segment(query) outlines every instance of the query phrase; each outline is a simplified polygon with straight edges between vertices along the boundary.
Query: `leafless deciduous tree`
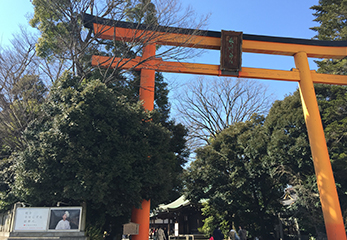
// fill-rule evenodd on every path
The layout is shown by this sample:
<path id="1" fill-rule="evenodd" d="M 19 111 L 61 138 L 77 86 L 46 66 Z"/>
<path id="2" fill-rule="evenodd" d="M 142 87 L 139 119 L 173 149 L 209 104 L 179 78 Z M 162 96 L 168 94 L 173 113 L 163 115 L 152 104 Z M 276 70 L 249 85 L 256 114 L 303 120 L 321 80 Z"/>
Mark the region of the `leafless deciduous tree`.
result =
<path id="1" fill-rule="evenodd" d="M 21 137 L 24 130 L 30 121 L 37 117 L 37 103 L 43 99 L 47 88 L 43 81 L 44 77 L 41 73 L 40 61 L 35 54 L 35 48 L 36 38 L 22 28 L 20 33 L 14 36 L 10 46 L 4 48 L 0 48 L 0 137 L 2 142 L 13 149 L 17 149 L 23 146 Z M 42 79 L 38 76 L 42 75 Z"/>
<path id="2" fill-rule="evenodd" d="M 189 84 L 180 95 L 177 101 L 177 109 L 179 118 L 189 130 L 189 137 L 190 147 L 194 149 L 205 144 L 209 144 L 211 140 L 221 131 L 234 123 L 249 120 L 253 114 L 266 114 L 270 108 L 273 101 L 272 94 L 268 93 L 267 86 L 252 80 L 228 78 L 218 78 L 208 79 L 200 77 L 195 81 L 189 83 Z"/>

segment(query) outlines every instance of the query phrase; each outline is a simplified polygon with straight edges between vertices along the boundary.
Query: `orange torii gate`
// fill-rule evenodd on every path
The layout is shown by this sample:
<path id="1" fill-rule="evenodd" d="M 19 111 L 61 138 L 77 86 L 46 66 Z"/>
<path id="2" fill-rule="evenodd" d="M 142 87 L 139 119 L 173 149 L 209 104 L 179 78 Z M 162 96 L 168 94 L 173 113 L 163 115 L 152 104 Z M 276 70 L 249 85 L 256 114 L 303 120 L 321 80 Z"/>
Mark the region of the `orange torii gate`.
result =
<path id="1" fill-rule="evenodd" d="M 149 26 L 96 18 L 90 15 L 85 17 L 85 26 L 93 28 L 96 36 L 102 39 L 130 42 L 143 42 L 143 56 L 132 59 L 123 59 L 114 57 L 92 56 L 92 66 L 141 70 L 140 97 L 146 110 L 153 111 L 154 99 L 154 81 L 155 71 L 221 76 L 291 81 L 299 82 L 299 86 L 303 110 L 308 133 L 320 197 L 327 235 L 329 240 L 346 240 L 346 235 L 338 197 L 317 102 L 313 84 L 317 83 L 347 85 L 347 76 L 324 74 L 319 74 L 309 69 L 308 57 L 319 58 L 341 59 L 347 56 L 347 41 L 324 41 L 251 35 L 244 34 L 240 32 L 224 31 L 220 32 L 206 31 L 198 31 L 191 29 L 181 29 L 166 27 L 159 27 L 153 28 Z M 155 58 L 156 52 L 155 44 L 221 50 L 221 64 L 217 65 L 163 61 L 159 58 Z M 296 68 L 290 71 L 241 67 L 241 58 L 242 52 L 282 55 L 294 57 Z M 148 240 L 150 200 L 143 200 L 141 209 L 133 209 L 132 216 L 132 221 L 140 224 L 139 234 L 134 236 L 134 240 Z"/>

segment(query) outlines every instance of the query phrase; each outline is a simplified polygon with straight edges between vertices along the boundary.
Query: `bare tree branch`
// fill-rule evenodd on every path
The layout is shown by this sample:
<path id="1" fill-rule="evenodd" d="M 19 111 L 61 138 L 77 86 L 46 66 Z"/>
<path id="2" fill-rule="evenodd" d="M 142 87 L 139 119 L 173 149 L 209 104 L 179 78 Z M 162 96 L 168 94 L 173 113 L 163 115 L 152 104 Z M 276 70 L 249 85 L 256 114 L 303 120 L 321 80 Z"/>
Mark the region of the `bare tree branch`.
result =
<path id="1" fill-rule="evenodd" d="M 35 56 L 35 48 L 36 38 L 27 32 L 22 28 L 20 34 L 15 35 L 11 42 L 12 46 L 0 49 L 0 136 L 3 142 L 13 149 L 17 149 L 24 146 L 22 135 L 29 122 L 37 117 L 37 102 L 41 100 L 38 98 L 35 99 L 36 93 L 42 93 L 41 97 L 44 98 L 45 87 L 42 80 L 50 74 L 41 74 L 41 60 Z M 42 85 L 36 85 L 42 81 Z M 41 87 L 41 89 L 34 89 L 37 87 Z"/>
<path id="2" fill-rule="evenodd" d="M 272 95 L 268 93 L 266 86 L 254 81 L 242 79 L 222 78 L 218 78 L 208 79 L 200 77 L 194 82 L 185 87 L 183 92 L 179 97 L 179 102 L 176 107 L 178 112 L 178 118 L 186 125 L 189 130 L 189 140 L 191 148 L 195 148 L 211 142 L 211 138 L 215 138 L 218 133 L 236 123 L 246 121 L 254 114 L 258 114 L 263 115 L 267 113 L 270 108 L 273 101 Z"/>

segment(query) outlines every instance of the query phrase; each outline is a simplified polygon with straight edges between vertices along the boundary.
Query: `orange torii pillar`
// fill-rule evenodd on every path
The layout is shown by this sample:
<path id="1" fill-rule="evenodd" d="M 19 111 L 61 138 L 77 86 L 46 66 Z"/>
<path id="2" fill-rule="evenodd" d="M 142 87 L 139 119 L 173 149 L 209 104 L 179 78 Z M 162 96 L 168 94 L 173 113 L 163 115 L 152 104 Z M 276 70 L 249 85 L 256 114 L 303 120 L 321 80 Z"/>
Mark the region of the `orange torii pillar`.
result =
<path id="1" fill-rule="evenodd" d="M 317 180 L 317 184 L 321 201 L 323 214 L 326 228 L 326 232 L 329 240 L 346 240 L 346 235 L 342 215 L 334 178 L 329 156 L 322 124 L 315 92 L 306 52 L 297 52 L 294 56 L 296 66 L 299 71 L 300 77 L 299 86 L 304 116 L 307 128 L 313 161 Z"/>
<path id="2" fill-rule="evenodd" d="M 155 70 L 142 68 L 144 69 L 141 69 L 140 84 L 139 97 L 143 104 L 144 109 L 150 111 L 154 110 L 154 103 L 155 81 Z M 133 208 L 132 210 L 131 221 L 135 223 L 139 224 L 139 231 L 138 235 L 133 235 L 131 240 L 148 240 L 149 236 L 150 207 L 150 200 L 146 200 L 144 199 L 141 204 L 141 209 Z M 144 47 L 142 57 L 144 59 L 148 59 L 155 56 L 156 44 L 151 44 Z"/>

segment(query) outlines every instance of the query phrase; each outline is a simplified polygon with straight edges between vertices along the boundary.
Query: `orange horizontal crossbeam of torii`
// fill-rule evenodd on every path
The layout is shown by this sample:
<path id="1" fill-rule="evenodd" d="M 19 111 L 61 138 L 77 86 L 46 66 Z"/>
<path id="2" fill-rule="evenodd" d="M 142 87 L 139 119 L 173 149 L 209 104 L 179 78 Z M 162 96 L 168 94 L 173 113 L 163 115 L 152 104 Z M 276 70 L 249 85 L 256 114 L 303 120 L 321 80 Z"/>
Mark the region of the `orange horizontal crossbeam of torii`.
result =
<path id="1" fill-rule="evenodd" d="M 151 69 L 160 72 L 182 73 L 203 75 L 220 76 L 222 75 L 218 65 L 205 64 L 176 62 L 164 61 L 159 58 L 146 61 L 140 65 L 141 58 L 137 57 L 134 59 L 128 59 L 114 58 L 94 55 L 92 58 L 92 66 L 109 67 L 114 68 L 119 67 L 123 69 L 132 69 L 136 70 L 145 69 Z M 251 68 L 243 67 L 241 72 L 239 72 L 238 77 L 274 80 L 289 81 L 300 82 L 299 70 L 294 69 L 290 71 L 255 68 Z M 347 85 L 347 76 L 343 75 L 323 74 L 316 73 L 313 69 L 311 72 L 312 78 L 314 83 L 320 83 L 342 85 Z M 229 77 L 235 77 L 234 73 L 228 74 L 226 73 L 222 76 Z"/>
<path id="2" fill-rule="evenodd" d="M 253 35 L 244 35 L 242 46 L 242 52 L 259 53 L 292 56 L 298 52 L 303 51 L 307 53 L 308 57 L 317 58 L 324 58 L 341 59 L 347 56 L 347 41 L 339 42 L 342 46 L 330 44 L 335 42 L 300 39 L 273 37 Z M 195 35 L 193 37 L 179 33 L 166 32 L 158 33 L 151 32 L 150 30 L 132 29 L 120 27 L 111 27 L 96 23 L 94 23 L 93 26 L 95 32 L 100 38 L 105 39 L 121 41 L 132 41 L 139 39 L 143 36 L 153 36 L 152 41 L 160 45 L 166 45 L 198 48 L 219 50 L 221 45 L 220 35 L 216 32 L 208 31 L 202 31 L 197 33 L 207 35 Z M 314 45 L 311 43 L 317 43 Z"/>
<path id="3" fill-rule="evenodd" d="M 152 110 L 154 98 L 154 71 L 221 76 L 277 80 L 298 82 L 303 110 L 308 133 L 317 182 L 327 235 L 329 240 L 347 240 L 339 201 L 319 111 L 313 84 L 317 83 L 347 85 L 347 76 L 324 74 L 319 74 L 309 69 L 308 57 L 319 58 L 341 59 L 347 56 L 347 41 L 323 41 L 242 34 L 235 34 L 242 37 L 241 41 L 231 33 L 207 31 L 198 31 L 191 29 L 182 29 L 159 26 L 154 27 L 143 25 L 96 18 L 88 14 L 84 18 L 85 26 L 94 29 L 95 36 L 105 39 L 128 42 L 144 42 L 143 56 L 132 59 L 124 59 L 111 57 L 93 56 L 91 65 L 100 67 L 141 70 L 140 99 L 150 104 L 145 109 Z M 236 42 L 240 42 L 241 53 L 239 57 L 241 58 L 243 52 L 270 54 L 289 56 L 293 56 L 296 67 L 291 71 L 241 67 L 231 71 L 228 64 L 221 58 L 221 65 L 175 62 L 164 61 L 155 57 L 155 44 L 221 50 L 221 57 L 226 43 L 226 39 L 231 39 Z M 135 211 L 134 218 L 141 220 L 139 235 L 134 236 L 134 240 L 148 240 L 148 233 L 144 229 L 149 227 L 149 202 L 145 199 L 142 206 L 145 211 Z M 230 62 L 234 61 L 233 57 Z"/>

